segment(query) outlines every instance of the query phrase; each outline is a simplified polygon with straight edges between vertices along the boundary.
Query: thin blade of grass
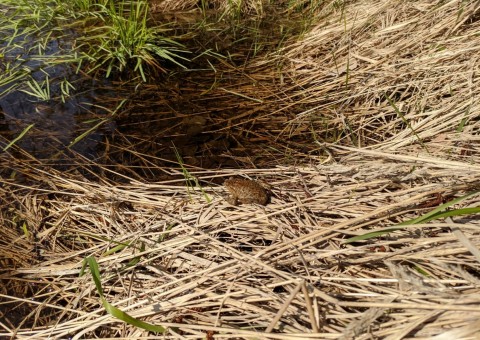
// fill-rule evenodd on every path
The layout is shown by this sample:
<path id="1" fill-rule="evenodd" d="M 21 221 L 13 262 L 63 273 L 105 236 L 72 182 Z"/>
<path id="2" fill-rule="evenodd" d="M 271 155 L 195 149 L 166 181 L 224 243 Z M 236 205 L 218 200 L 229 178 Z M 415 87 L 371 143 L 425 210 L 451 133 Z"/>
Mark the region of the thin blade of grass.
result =
<path id="1" fill-rule="evenodd" d="M 447 211 L 442 211 L 445 209 L 466 199 L 478 194 L 480 192 L 475 192 L 468 194 L 450 201 L 423 215 L 417 218 L 405 221 L 394 226 L 376 231 L 375 231 L 352 237 L 344 241 L 344 243 L 349 243 L 366 240 L 387 234 L 391 232 L 401 230 L 410 226 L 413 226 L 417 224 L 424 223 L 437 219 L 455 216 L 459 216 L 480 213 L 480 207 L 475 207 L 458 209 Z"/>
<path id="2" fill-rule="evenodd" d="M 86 258 L 86 262 L 89 267 L 97 290 L 101 298 L 102 304 L 107 312 L 114 317 L 127 323 L 139 328 L 145 329 L 145 330 L 157 333 L 163 333 L 166 331 L 164 327 L 160 326 L 153 325 L 149 323 L 139 320 L 133 317 L 112 305 L 107 301 L 103 295 L 103 292 L 101 284 L 101 278 L 99 270 L 98 265 L 94 257 L 91 256 Z"/>
<path id="3" fill-rule="evenodd" d="M 24 136 L 35 124 L 31 124 L 25 128 L 20 134 L 19 136 L 18 136 L 13 140 L 6 146 L 3 149 L 3 151 L 6 151 Z"/>
<path id="4" fill-rule="evenodd" d="M 431 217 L 441 212 L 445 209 L 473 196 L 477 195 L 480 192 L 476 191 L 452 200 L 443 204 L 431 211 L 417 218 L 410 220 L 405 221 L 399 224 L 399 226 L 404 225 L 409 225 L 416 224 L 424 222 Z"/>
<path id="5" fill-rule="evenodd" d="M 397 114 L 401 119 L 408 127 L 417 139 L 420 144 L 425 150 L 428 154 L 429 152 L 427 147 L 422 140 L 415 129 L 411 125 L 410 121 L 407 120 L 405 116 L 400 110 L 390 97 L 386 94 L 385 95 L 386 99 Z"/>
<path id="6" fill-rule="evenodd" d="M 101 119 L 101 121 L 94 126 L 75 138 L 68 146 L 68 148 L 70 148 L 74 146 L 75 144 L 79 142 L 87 136 L 98 129 L 99 127 L 108 121 L 108 119 Z"/>

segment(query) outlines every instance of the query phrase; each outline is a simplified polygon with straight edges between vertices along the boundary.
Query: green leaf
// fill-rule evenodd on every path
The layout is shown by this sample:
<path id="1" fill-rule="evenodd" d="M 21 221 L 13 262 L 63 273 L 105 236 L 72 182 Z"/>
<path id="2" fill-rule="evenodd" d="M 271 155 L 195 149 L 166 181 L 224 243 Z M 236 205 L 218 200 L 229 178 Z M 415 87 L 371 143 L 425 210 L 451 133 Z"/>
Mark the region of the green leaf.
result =
<path id="1" fill-rule="evenodd" d="M 103 292 L 101 284 L 101 278 L 97 262 L 96 262 L 95 258 L 90 256 L 86 258 L 86 261 L 89 267 L 97 290 L 100 296 L 103 298 Z"/>
<path id="2" fill-rule="evenodd" d="M 103 306 L 108 313 L 117 318 L 127 323 L 139 328 L 145 329 L 145 330 L 157 333 L 165 333 L 165 328 L 161 326 L 157 326 L 140 320 L 135 318 L 124 312 L 112 305 L 102 296 L 101 298 Z"/>
<path id="3" fill-rule="evenodd" d="M 26 222 L 24 221 L 22 224 L 22 231 L 23 231 L 26 238 L 28 239 L 30 235 L 28 228 L 28 226 Z"/>
<path id="4" fill-rule="evenodd" d="M 477 191 L 455 199 L 448 202 L 421 216 L 410 220 L 405 221 L 394 226 L 352 237 L 344 241 L 344 243 L 351 243 L 359 241 L 362 241 L 381 236 L 388 233 L 404 229 L 408 227 L 438 219 L 454 216 L 470 215 L 473 214 L 480 213 L 480 207 L 465 208 L 446 211 L 444 210 L 470 197 L 477 195 L 480 191 Z"/>
<path id="5" fill-rule="evenodd" d="M 103 291 L 101 285 L 101 278 L 97 262 L 96 262 L 95 258 L 90 256 L 85 259 L 84 264 L 84 268 L 87 263 L 91 273 L 97 290 L 100 296 L 102 304 L 107 312 L 114 317 L 136 327 L 144 329 L 151 332 L 160 333 L 165 333 L 165 328 L 161 326 L 154 325 L 140 320 L 135 318 L 124 312 L 118 308 L 112 305 L 107 301 L 103 295 Z"/>
<path id="6" fill-rule="evenodd" d="M 420 144 L 425 150 L 428 153 L 430 153 L 427 148 L 427 147 L 423 142 L 422 140 L 413 127 L 400 110 L 395 104 L 391 98 L 386 94 L 385 95 L 385 96 L 387 100 L 397 114 L 408 127 L 412 132 L 417 139 Z"/>
<path id="7" fill-rule="evenodd" d="M 31 124 L 25 128 L 20 134 L 19 136 L 18 136 L 13 140 L 6 146 L 3 149 L 3 151 L 5 151 L 7 150 L 12 146 L 26 134 L 35 124 Z"/>
<path id="8" fill-rule="evenodd" d="M 480 192 L 478 191 L 460 197 L 443 204 L 431 211 L 417 218 L 410 220 L 405 221 L 397 225 L 406 225 L 417 224 L 432 220 L 431 216 L 432 217 L 437 214 L 449 207 L 454 205 L 466 199 L 476 195 Z"/>
<path id="9" fill-rule="evenodd" d="M 109 121 L 108 117 L 107 119 L 103 118 L 105 119 L 101 119 L 99 123 L 98 123 L 94 126 L 83 133 L 79 136 L 77 136 L 73 141 L 72 140 L 68 146 L 68 148 L 71 148 L 72 147 L 83 139 L 94 131 L 95 131 L 102 125 Z"/>
<path id="10" fill-rule="evenodd" d="M 132 242 L 127 242 L 129 243 L 120 243 L 114 247 L 112 248 L 111 248 L 102 254 L 102 258 L 103 256 L 107 256 L 122 250 L 130 246 Z"/>
<path id="11" fill-rule="evenodd" d="M 141 256 L 137 256 L 132 259 L 131 259 L 127 265 L 127 267 L 133 266 L 137 264 L 141 260 Z M 144 252 L 145 250 L 145 245 L 142 241 L 140 248 L 140 252 Z"/>

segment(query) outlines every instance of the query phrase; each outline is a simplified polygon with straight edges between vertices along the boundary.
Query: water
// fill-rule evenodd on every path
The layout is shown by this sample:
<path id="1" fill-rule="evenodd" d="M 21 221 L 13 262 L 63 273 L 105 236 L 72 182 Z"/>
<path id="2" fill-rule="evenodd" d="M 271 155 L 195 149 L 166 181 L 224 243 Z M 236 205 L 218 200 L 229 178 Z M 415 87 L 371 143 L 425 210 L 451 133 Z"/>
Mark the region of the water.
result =
<path id="1" fill-rule="evenodd" d="M 3 148 L 30 125 L 34 124 L 33 128 L 15 144 L 37 158 L 48 159 L 71 144 L 74 139 L 108 116 L 108 111 L 95 103 L 106 96 L 115 96 L 113 90 L 102 90 L 111 86 L 106 79 L 100 83 L 87 77 L 77 74 L 74 65 L 61 59 L 67 59 L 72 51 L 72 45 L 68 38 L 74 36 L 74 32 L 63 32 L 61 39 L 51 35 L 46 43 L 41 43 L 42 36 L 29 34 L 18 34 L 11 42 L 9 35 L 15 32 L 5 32 L 0 39 L 0 49 L 4 54 L 0 60 L 1 73 L 0 78 L 0 133 L 5 139 L 0 141 L 0 148 Z M 104 134 L 112 132 L 115 127 L 114 121 L 109 121 L 74 145 L 71 149 L 91 159 L 95 157 Z M 34 87 L 36 83 L 42 85 L 42 90 L 47 97 L 47 86 L 50 92 L 49 98 L 42 98 L 25 92 L 34 92 L 27 84 L 28 80 Z M 5 79 L 16 71 L 24 75 L 21 80 L 5 83 Z M 66 88 L 70 93 L 66 95 Z"/>

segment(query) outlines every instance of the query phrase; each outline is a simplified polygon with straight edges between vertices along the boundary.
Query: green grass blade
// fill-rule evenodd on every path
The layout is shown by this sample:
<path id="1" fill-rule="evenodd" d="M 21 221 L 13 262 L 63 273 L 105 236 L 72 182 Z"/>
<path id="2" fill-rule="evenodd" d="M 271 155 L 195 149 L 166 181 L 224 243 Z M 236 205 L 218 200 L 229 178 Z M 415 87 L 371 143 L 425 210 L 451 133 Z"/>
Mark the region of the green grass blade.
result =
<path id="1" fill-rule="evenodd" d="M 466 199 L 476 195 L 480 192 L 474 192 L 458 198 L 457 198 L 439 206 L 435 209 L 417 218 L 405 221 L 394 226 L 375 231 L 352 237 L 344 241 L 344 243 L 351 243 L 366 240 L 384 235 L 394 231 L 402 230 L 410 226 L 414 226 L 421 223 L 426 223 L 432 220 L 455 216 L 469 215 L 473 214 L 480 213 L 480 207 L 476 207 L 466 208 L 444 211 L 445 209 Z"/>
<path id="2" fill-rule="evenodd" d="M 480 213 L 480 207 L 473 207 L 469 208 L 464 208 L 441 212 L 436 214 L 430 218 L 423 221 L 421 223 L 425 223 L 435 219 L 437 219 L 455 216 L 469 215 L 472 214 Z"/>
<path id="3" fill-rule="evenodd" d="M 174 144 L 173 145 L 174 151 L 179 164 L 181 166 L 182 170 L 185 180 L 187 188 L 187 191 L 189 195 L 190 199 L 191 199 L 190 193 L 190 189 L 195 192 L 195 187 L 198 187 L 204 196 L 208 204 L 209 203 L 211 202 L 211 199 L 200 184 L 198 180 L 195 176 L 192 176 L 188 170 L 184 165 L 183 159 L 182 158 Z M 195 181 L 195 186 L 191 185 L 191 181 Z"/>
<path id="4" fill-rule="evenodd" d="M 91 273 L 97 290 L 101 298 L 102 304 L 107 312 L 114 317 L 136 327 L 144 329 L 151 332 L 160 333 L 165 333 L 165 328 L 161 326 L 154 325 L 137 319 L 124 312 L 116 307 L 112 305 L 107 301 L 103 295 L 103 292 L 101 284 L 101 278 L 99 268 L 97 263 L 94 257 L 91 256 L 86 258 L 84 265 L 88 264 Z"/>
<path id="5" fill-rule="evenodd" d="M 90 256 L 86 258 L 86 262 L 88 265 L 97 290 L 100 296 L 103 298 L 103 292 L 101 284 L 101 278 L 98 265 L 94 257 Z"/>
<path id="6" fill-rule="evenodd" d="M 480 192 L 476 192 L 470 193 L 450 201 L 443 204 L 431 211 L 417 218 L 410 220 L 405 221 L 397 225 L 400 225 L 398 226 L 417 224 L 432 220 L 433 219 L 429 218 L 441 212 L 447 208 L 456 204 L 464 200 L 476 195 Z"/>
<path id="7" fill-rule="evenodd" d="M 121 243 L 117 245 L 112 248 L 111 248 L 102 254 L 102 257 L 107 256 L 108 256 L 124 249 L 130 246 L 132 242 L 127 242 L 129 243 Z"/>
<path id="8" fill-rule="evenodd" d="M 397 106 L 390 97 L 386 94 L 385 95 L 386 99 L 397 114 L 401 119 L 407 126 L 411 131 L 416 138 L 419 143 L 422 147 L 428 153 L 430 153 L 426 145 L 425 145 L 420 137 L 409 121 L 405 118 L 405 115 L 401 112 Z"/>
<path id="9" fill-rule="evenodd" d="M 26 224 L 25 220 L 22 224 L 22 228 L 21 226 L 23 232 L 26 239 L 29 239 L 30 235 L 30 231 L 29 233 L 27 222 Z"/>
<path id="10" fill-rule="evenodd" d="M 5 151 L 7 150 L 23 137 L 35 124 L 31 124 L 25 128 L 20 134 L 19 136 L 18 136 L 13 140 L 6 146 L 3 149 L 3 151 Z"/>
<path id="11" fill-rule="evenodd" d="M 103 306 L 107 312 L 116 318 L 134 326 L 140 328 L 144 329 L 151 332 L 158 333 L 165 333 L 165 328 L 161 326 L 157 326 L 140 320 L 135 318 L 124 312 L 112 305 L 102 296 L 101 298 Z"/>
<path id="12" fill-rule="evenodd" d="M 94 131 L 96 130 L 102 125 L 108 121 L 108 119 L 101 119 L 101 121 L 91 128 L 75 138 L 68 146 L 68 148 L 70 148 L 74 146 L 75 144 L 79 142 Z"/>
<path id="13" fill-rule="evenodd" d="M 377 237 L 387 234 L 391 232 L 404 229 L 406 226 L 402 227 L 391 227 L 376 231 L 367 233 L 349 238 L 343 242 L 346 244 L 355 242 L 362 241 Z"/>
<path id="14" fill-rule="evenodd" d="M 130 267 L 134 266 L 138 263 L 139 263 L 141 259 L 141 255 L 139 256 L 137 256 L 130 260 L 126 266 L 126 267 Z M 142 241 L 139 251 L 140 249 L 140 252 L 144 252 L 146 248 L 145 249 L 145 245 Z"/>

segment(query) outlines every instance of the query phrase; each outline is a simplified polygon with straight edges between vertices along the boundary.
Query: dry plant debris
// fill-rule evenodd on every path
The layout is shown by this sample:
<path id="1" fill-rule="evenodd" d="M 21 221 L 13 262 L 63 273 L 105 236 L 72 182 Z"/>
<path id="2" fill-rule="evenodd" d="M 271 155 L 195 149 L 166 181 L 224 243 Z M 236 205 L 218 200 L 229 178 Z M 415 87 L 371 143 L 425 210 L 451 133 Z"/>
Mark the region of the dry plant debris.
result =
<path id="1" fill-rule="evenodd" d="M 109 334 L 126 338 L 148 336 L 145 331 L 124 326 L 105 312 L 89 275 L 79 277 L 83 259 L 88 256 L 96 256 L 102 272 L 104 293 L 109 302 L 131 315 L 153 323 L 173 328 L 171 335 L 201 338 L 208 331 L 214 331 L 219 337 L 281 339 L 376 337 L 394 339 L 415 335 L 422 338 L 454 331 L 463 334 L 479 331 L 479 261 L 450 230 L 457 227 L 477 249 L 480 243 L 479 220 L 474 216 L 451 221 L 438 221 L 395 232 L 383 237 L 352 245 L 343 243 L 346 238 L 402 221 L 429 210 L 428 204 L 439 195 L 446 199 L 477 189 L 480 182 L 480 167 L 473 164 L 468 172 L 458 171 L 464 164 L 411 156 L 409 161 L 395 155 L 337 149 L 339 164 L 257 170 L 256 175 L 271 182 L 274 195 L 271 204 L 264 206 L 251 205 L 231 206 L 222 198 L 223 188 L 207 184 L 217 177 L 229 178 L 232 172 L 206 171 L 191 174 L 200 180 L 211 202 L 198 190 L 190 191 L 179 183 L 157 183 L 108 186 L 69 178 L 54 170 L 32 172 L 17 163 L 16 167 L 34 186 L 3 180 L 1 194 L 17 204 L 14 209 L 5 202 L 2 211 L 1 245 L 4 288 L 15 289 L 19 284 L 38 287 L 35 299 L 20 299 L 36 316 L 33 329 L 15 329 L 15 325 L 5 325 L 2 335 L 15 334 L 19 337 L 101 336 L 106 328 Z M 15 305 L 19 302 L 3 292 L 4 303 Z M 463 204 L 469 206 L 479 205 L 477 196 Z M 20 230 L 22 223 L 28 225 L 28 236 Z M 114 252 L 108 251 L 120 244 L 130 244 Z"/>
<path id="2" fill-rule="evenodd" d="M 253 60 L 241 70 L 255 79 L 263 79 L 284 90 L 263 98 L 262 109 L 240 114 L 235 124 L 255 133 L 256 141 L 285 141 L 314 132 L 318 150 L 328 150 L 329 162 L 313 153 L 285 152 L 285 164 L 260 169 L 191 171 L 204 190 L 187 187 L 180 171 L 170 170 L 173 180 L 143 183 L 135 179 L 126 184 L 90 180 L 2 154 L 0 161 L 5 165 L 0 182 L 0 212 L 1 310 L 0 336 L 22 338 L 139 338 L 153 335 L 118 321 L 105 312 L 90 275 L 79 276 L 84 258 L 94 255 L 100 266 L 105 299 L 136 318 L 169 328 L 167 339 L 231 338 L 258 339 L 475 339 L 480 333 L 479 218 L 473 215 L 415 225 L 369 241 L 345 244 L 347 238 L 400 223 L 480 188 L 478 49 L 480 45 L 479 1 L 349 1 L 336 8 L 336 1 L 329 2 L 318 12 L 329 16 L 300 40 L 287 43 L 282 53 L 265 60 Z M 222 199 L 223 189 L 214 182 L 235 175 L 265 180 L 272 185 L 272 202 L 266 206 L 242 205 L 233 207 Z M 281 113 L 292 107 L 306 108 L 289 121 Z M 479 207 L 478 195 L 462 202 L 461 207 Z M 283 66 L 282 71 L 273 71 L 272 58 Z M 15 171 L 20 181 L 9 180 L 8 169 Z M 246 85 L 239 91 L 252 98 Z M 286 160 L 294 156 L 293 166 Z"/>

